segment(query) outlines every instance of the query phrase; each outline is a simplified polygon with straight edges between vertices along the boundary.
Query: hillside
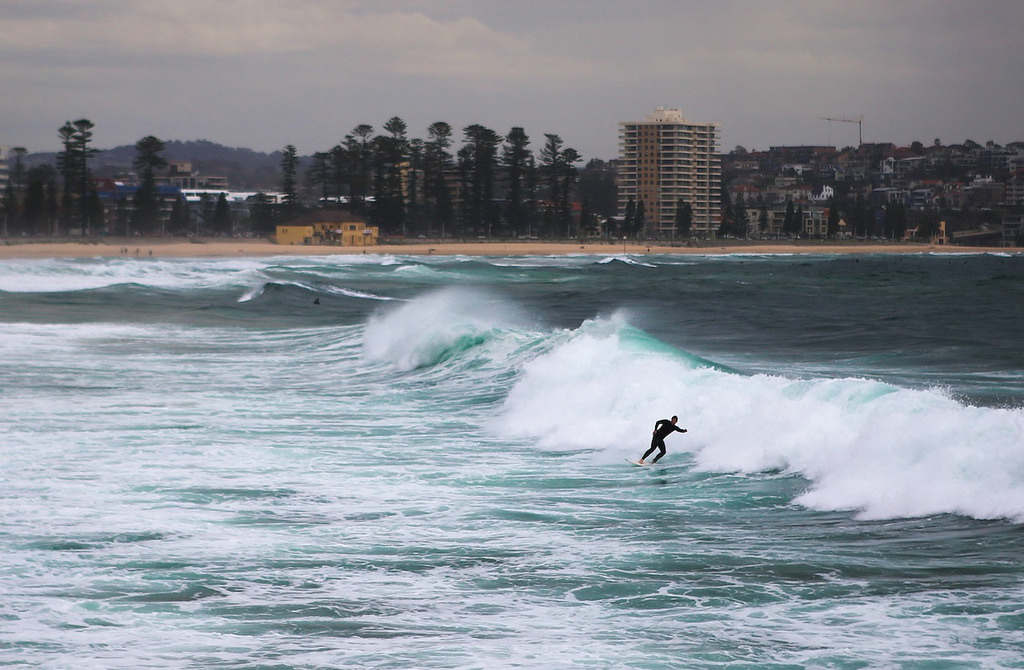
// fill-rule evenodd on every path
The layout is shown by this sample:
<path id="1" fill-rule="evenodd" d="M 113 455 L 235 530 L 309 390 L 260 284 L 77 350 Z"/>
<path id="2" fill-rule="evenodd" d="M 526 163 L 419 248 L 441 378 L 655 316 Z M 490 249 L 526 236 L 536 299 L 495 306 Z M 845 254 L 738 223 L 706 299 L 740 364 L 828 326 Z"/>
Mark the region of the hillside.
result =
<path id="1" fill-rule="evenodd" d="M 162 155 L 169 161 L 191 161 L 193 171 L 206 175 L 226 176 L 232 190 L 273 190 L 280 187 L 280 165 L 282 156 L 280 152 L 264 153 L 242 148 L 227 147 L 205 140 L 192 141 L 166 141 L 166 149 Z M 100 177 L 111 177 L 131 171 L 136 152 L 134 145 L 124 145 L 100 151 L 89 163 L 94 175 Z M 51 152 L 28 154 L 25 158 L 26 167 L 45 163 L 56 164 L 56 153 Z"/>

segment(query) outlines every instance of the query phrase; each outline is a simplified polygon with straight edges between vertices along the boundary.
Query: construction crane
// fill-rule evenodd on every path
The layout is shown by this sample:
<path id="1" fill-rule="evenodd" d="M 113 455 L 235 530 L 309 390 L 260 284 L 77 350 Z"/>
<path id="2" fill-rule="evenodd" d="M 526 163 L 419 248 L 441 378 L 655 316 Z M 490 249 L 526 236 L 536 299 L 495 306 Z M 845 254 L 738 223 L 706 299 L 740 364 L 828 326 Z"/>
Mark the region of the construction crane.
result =
<path id="1" fill-rule="evenodd" d="M 863 115 L 855 117 L 819 117 L 823 120 L 834 122 L 854 123 L 858 124 L 859 143 L 858 146 L 863 145 L 862 128 Z"/>

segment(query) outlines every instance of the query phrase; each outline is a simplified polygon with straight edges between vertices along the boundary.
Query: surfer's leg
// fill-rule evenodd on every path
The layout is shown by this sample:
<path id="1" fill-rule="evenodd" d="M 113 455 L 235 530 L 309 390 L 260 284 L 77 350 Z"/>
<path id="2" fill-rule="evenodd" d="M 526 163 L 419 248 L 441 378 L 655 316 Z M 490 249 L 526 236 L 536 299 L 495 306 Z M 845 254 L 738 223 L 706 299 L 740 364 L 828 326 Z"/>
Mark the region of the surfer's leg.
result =
<path id="1" fill-rule="evenodd" d="M 663 457 L 666 452 L 666 448 L 664 443 L 658 445 L 659 452 L 657 456 L 652 460 L 652 464 L 657 463 L 659 459 Z"/>
<path id="2" fill-rule="evenodd" d="M 644 453 L 640 460 L 641 462 L 645 461 L 647 457 L 657 449 L 660 449 L 660 453 L 654 462 L 665 453 L 665 446 L 664 441 L 657 438 L 654 438 L 649 449 Z"/>
<path id="3" fill-rule="evenodd" d="M 658 448 L 662 449 L 664 452 L 664 442 L 655 437 L 652 440 L 650 448 L 645 452 L 641 458 L 641 462 L 645 461 L 648 456 L 652 453 Z"/>

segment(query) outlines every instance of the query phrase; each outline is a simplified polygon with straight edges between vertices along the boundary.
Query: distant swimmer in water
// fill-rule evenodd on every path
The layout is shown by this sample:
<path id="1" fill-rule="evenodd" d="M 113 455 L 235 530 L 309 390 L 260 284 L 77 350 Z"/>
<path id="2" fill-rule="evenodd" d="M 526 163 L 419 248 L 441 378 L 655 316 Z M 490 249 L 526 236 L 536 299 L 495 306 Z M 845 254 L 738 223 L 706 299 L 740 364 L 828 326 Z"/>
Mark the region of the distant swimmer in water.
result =
<path id="1" fill-rule="evenodd" d="M 645 459 L 658 448 L 659 454 L 652 460 L 652 464 L 656 462 L 667 453 L 664 439 L 673 432 L 679 432 L 684 433 L 688 430 L 677 427 L 678 417 L 673 415 L 670 419 L 662 419 L 657 421 L 654 428 L 652 441 L 650 447 L 643 455 L 639 461 L 640 465 L 645 464 Z"/>

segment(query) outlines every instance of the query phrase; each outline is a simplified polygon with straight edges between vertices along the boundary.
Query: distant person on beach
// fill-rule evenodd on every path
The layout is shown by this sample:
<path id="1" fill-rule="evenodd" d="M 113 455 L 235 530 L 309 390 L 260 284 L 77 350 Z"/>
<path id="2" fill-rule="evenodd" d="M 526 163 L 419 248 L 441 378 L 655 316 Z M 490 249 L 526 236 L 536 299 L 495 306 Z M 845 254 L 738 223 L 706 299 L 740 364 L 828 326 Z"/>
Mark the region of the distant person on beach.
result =
<path id="1" fill-rule="evenodd" d="M 645 459 L 658 448 L 659 454 L 652 460 L 652 464 L 656 462 L 667 453 L 664 439 L 673 432 L 679 432 L 684 433 L 688 430 L 677 427 L 678 417 L 673 415 L 670 419 L 664 419 L 658 420 L 655 424 L 651 445 L 649 449 L 645 452 L 639 461 L 640 465 L 645 464 Z"/>

